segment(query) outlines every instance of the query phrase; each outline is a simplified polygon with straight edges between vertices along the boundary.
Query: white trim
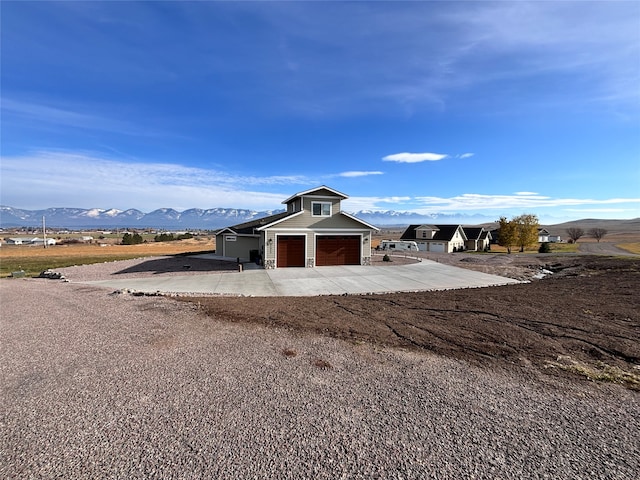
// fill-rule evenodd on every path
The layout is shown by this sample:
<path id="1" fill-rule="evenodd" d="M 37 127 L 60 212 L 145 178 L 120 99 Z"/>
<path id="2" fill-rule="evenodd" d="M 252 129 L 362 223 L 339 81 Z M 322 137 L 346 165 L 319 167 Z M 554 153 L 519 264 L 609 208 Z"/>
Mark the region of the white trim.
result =
<path id="1" fill-rule="evenodd" d="M 350 198 L 344 194 L 325 185 L 320 185 L 322 186 L 317 187 L 301 192 L 295 194 L 290 197 L 282 202 L 282 204 L 287 204 L 292 200 L 298 197 L 306 196 L 314 192 L 322 189 L 327 190 L 333 193 L 338 197 L 341 197 L 341 199 L 345 199 Z M 329 198 L 334 198 L 333 196 Z"/>
<path id="2" fill-rule="evenodd" d="M 326 232 L 340 234 L 338 233 L 351 234 L 360 234 L 365 233 L 371 231 L 367 229 L 355 229 L 333 228 L 320 228 L 298 227 L 291 227 L 287 228 L 284 227 L 280 228 L 273 228 L 269 231 L 276 232 L 301 232 L 305 233 Z"/>
<path id="3" fill-rule="evenodd" d="M 333 216 L 333 206 L 332 202 L 328 201 L 314 201 L 312 198 L 311 203 L 311 212 L 310 212 L 312 217 L 329 218 Z M 314 214 L 314 205 L 320 205 L 320 214 Z M 325 204 L 329 206 L 329 211 L 328 215 L 323 213 Z"/>
<path id="4" fill-rule="evenodd" d="M 380 230 L 379 228 L 372 225 L 354 216 L 342 211 L 338 212 L 338 213 L 347 217 L 364 225 L 371 229 L 378 231 Z"/>
<path id="5" fill-rule="evenodd" d="M 232 234 L 236 234 L 236 232 L 230 227 L 225 227 L 215 232 L 215 236 L 223 234 L 225 231 L 229 231 Z"/>
<path id="6" fill-rule="evenodd" d="M 295 217 L 300 215 L 304 213 L 304 210 L 301 210 L 297 212 L 282 218 L 271 223 L 267 224 L 255 229 L 257 231 L 262 231 L 280 223 L 284 221 Z"/>
<path id="7" fill-rule="evenodd" d="M 239 237 L 260 238 L 260 234 L 243 234 L 232 232 L 233 233 L 228 233 L 222 234 L 223 236 L 230 235 L 236 236 Z"/>

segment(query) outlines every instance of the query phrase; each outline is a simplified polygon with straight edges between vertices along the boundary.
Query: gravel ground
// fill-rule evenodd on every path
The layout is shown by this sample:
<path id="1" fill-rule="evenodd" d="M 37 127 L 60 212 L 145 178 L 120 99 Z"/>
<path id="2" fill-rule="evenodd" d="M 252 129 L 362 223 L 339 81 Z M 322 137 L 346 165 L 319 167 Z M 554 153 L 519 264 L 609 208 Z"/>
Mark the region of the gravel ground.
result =
<path id="1" fill-rule="evenodd" d="M 196 306 L 161 297 L 135 297 L 70 283 L 40 279 L 10 279 L 0 281 L 2 316 L 0 366 L 0 478 L 320 478 L 507 478 L 636 479 L 640 470 L 640 395 L 616 386 L 518 378 L 427 353 L 355 344 L 315 335 L 253 325 L 235 324 L 206 318 Z"/>

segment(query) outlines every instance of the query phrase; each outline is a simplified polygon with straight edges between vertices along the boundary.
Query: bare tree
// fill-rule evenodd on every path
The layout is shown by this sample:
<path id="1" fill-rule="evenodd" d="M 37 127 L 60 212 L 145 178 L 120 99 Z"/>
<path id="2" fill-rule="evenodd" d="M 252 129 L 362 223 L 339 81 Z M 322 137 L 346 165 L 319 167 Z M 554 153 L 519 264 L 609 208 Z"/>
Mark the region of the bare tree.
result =
<path id="1" fill-rule="evenodd" d="M 589 235 L 594 238 L 596 238 L 598 243 L 599 243 L 602 238 L 608 233 L 606 229 L 602 228 L 593 228 L 589 230 Z"/>
<path id="2" fill-rule="evenodd" d="M 566 230 L 566 231 L 569 238 L 574 243 L 578 241 L 578 239 L 584 235 L 584 230 L 580 228 L 575 227 L 571 227 Z"/>

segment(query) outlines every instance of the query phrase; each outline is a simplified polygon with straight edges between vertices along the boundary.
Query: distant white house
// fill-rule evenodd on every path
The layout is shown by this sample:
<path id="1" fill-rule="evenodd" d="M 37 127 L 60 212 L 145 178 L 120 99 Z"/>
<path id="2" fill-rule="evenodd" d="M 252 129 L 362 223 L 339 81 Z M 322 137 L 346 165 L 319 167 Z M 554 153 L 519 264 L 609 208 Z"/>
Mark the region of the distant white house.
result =
<path id="1" fill-rule="evenodd" d="M 32 237 L 12 237 L 14 238 L 10 238 L 6 239 L 6 243 L 9 245 L 17 245 L 30 244 L 33 239 Z"/>
<path id="2" fill-rule="evenodd" d="M 30 244 L 44 246 L 45 242 L 44 242 L 43 238 L 37 237 L 32 240 Z M 56 245 L 56 240 L 52 238 L 47 238 L 46 240 L 46 244 L 47 246 Z"/>
<path id="3" fill-rule="evenodd" d="M 538 231 L 538 242 L 543 243 L 548 243 L 546 242 L 554 243 L 558 243 L 562 241 L 560 235 L 553 235 L 547 230 L 541 227 Z"/>
<path id="4" fill-rule="evenodd" d="M 415 225 L 409 225 L 400 238 L 402 241 L 415 241 L 420 251 L 449 253 L 463 250 L 468 239 L 464 230 L 461 225 Z"/>
<path id="5" fill-rule="evenodd" d="M 9 245 L 44 245 L 44 240 L 40 237 L 15 237 L 13 238 L 8 238 L 5 242 Z M 55 239 L 51 238 L 47 238 L 47 245 L 55 245 L 56 243 Z"/>

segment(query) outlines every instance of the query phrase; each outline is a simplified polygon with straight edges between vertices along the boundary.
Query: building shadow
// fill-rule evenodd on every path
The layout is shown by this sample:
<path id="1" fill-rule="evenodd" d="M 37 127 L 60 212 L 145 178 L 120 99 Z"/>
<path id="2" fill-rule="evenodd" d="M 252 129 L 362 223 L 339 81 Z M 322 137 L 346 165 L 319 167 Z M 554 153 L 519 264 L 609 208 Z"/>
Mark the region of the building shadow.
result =
<path id="1" fill-rule="evenodd" d="M 169 256 L 160 258 L 153 258 L 114 273 L 114 275 L 144 273 L 151 274 L 201 272 L 238 272 L 238 266 L 236 262 L 214 259 L 207 259 L 184 256 Z"/>

